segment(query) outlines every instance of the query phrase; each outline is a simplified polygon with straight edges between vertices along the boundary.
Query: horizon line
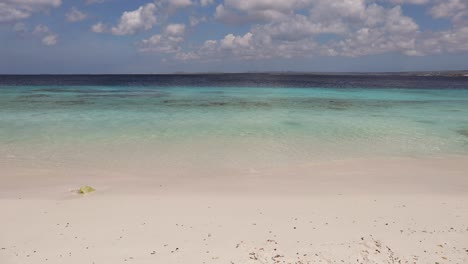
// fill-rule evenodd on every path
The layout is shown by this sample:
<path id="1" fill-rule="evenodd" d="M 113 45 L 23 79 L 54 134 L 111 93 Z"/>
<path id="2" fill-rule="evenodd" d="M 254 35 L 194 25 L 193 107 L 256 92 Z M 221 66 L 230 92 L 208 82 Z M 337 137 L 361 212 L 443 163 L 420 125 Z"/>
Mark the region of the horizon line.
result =
<path id="1" fill-rule="evenodd" d="M 468 69 L 463 70 L 439 70 L 417 71 L 374 71 L 370 72 L 362 71 L 339 71 L 333 72 L 305 71 L 257 71 L 235 72 L 213 72 L 209 71 L 205 72 L 186 72 L 182 71 L 163 73 L 0 73 L 0 76 L 10 76 L 14 75 L 23 76 L 30 76 L 53 75 L 57 76 L 86 75 L 183 75 L 220 74 L 304 74 L 331 75 L 335 74 L 340 75 L 367 75 L 390 74 L 441 74 L 439 73 L 448 74 L 468 74 Z"/>

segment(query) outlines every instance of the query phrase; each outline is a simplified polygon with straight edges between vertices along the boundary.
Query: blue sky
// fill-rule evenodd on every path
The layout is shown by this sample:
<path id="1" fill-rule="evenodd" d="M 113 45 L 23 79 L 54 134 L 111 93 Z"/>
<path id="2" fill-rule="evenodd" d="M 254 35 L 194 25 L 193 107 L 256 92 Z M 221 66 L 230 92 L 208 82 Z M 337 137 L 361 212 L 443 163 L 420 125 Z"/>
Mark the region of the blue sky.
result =
<path id="1" fill-rule="evenodd" d="M 155 1 L 131 0 L 0 0 L 0 73 L 147 73 L 202 72 L 291 71 L 382 71 L 449 70 L 468 69 L 468 0 L 462 0 L 216 0 L 161 0 Z"/>

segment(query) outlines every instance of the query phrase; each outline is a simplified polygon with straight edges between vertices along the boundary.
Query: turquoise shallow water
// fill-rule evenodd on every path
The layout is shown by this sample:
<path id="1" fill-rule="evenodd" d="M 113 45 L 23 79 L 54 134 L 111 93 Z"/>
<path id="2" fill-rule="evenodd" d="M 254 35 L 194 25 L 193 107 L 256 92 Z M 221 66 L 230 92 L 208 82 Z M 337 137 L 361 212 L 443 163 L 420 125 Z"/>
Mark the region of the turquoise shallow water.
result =
<path id="1" fill-rule="evenodd" d="M 233 166 L 243 166 L 249 162 L 265 165 L 291 161 L 305 162 L 312 159 L 323 158 L 373 157 L 380 156 L 423 156 L 468 155 L 468 90 L 452 89 L 388 89 L 231 87 L 87 86 L 46 86 L 1 86 L 0 91 L 0 159 L 4 162 L 15 160 L 51 162 L 103 162 L 110 161 L 136 164 L 140 162 L 168 164 L 205 162 L 228 163 Z"/>

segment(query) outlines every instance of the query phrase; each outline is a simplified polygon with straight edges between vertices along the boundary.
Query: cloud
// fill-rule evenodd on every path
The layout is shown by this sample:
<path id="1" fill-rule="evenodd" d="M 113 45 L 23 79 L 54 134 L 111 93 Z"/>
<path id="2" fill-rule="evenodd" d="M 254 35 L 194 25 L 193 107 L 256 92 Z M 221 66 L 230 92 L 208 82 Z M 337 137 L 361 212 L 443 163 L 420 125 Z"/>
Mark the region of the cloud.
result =
<path id="1" fill-rule="evenodd" d="M 58 35 L 48 28 L 47 26 L 43 25 L 37 25 L 34 30 L 33 33 L 33 34 L 41 37 L 43 45 L 50 46 L 56 45 L 58 42 Z"/>
<path id="2" fill-rule="evenodd" d="M 249 32 L 242 36 L 236 36 L 232 34 L 229 34 L 224 37 L 220 42 L 220 47 L 223 49 L 230 49 L 232 50 L 238 48 L 249 48 L 251 45 L 252 38 L 253 34 Z"/>
<path id="3" fill-rule="evenodd" d="M 171 24 L 167 26 L 166 26 L 165 30 L 165 34 L 169 36 L 179 36 L 184 34 L 185 32 L 186 27 L 185 24 Z"/>
<path id="4" fill-rule="evenodd" d="M 203 22 L 206 22 L 207 20 L 207 19 L 205 16 L 199 17 L 194 16 L 190 16 L 189 18 L 189 22 L 191 27 L 194 27 Z"/>
<path id="5" fill-rule="evenodd" d="M 390 2 L 394 4 L 402 5 L 403 4 L 408 4 L 421 5 L 429 3 L 432 0 L 387 0 Z"/>
<path id="6" fill-rule="evenodd" d="M 83 21 L 85 18 L 86 20 L 87 15 L 79 10 L 75 7 L 72 7 L 68 13 L 66 14 L 66 18 L 68 22 L 76 22 Z"/>
<path id="7" fill-rule="evenodd" d="M 283 58 L 323 56 L 346 56 L 353 57 L 392 52 L 397 52 L 408 55 L 418 55 L 422 53 L 416 49 L 421 35 L 418 24 L 411 18 L 404 15 L 400 6 L 389 8 L 364 0 L 332 1 L 325 0 L 303 1 L 284 1 L 254 0 L 233 2 L 225 1 L 232 8 L 243 10 L 248 14 L 255 14 L 248 10 L 268 10 L 278 12 L 278 16 L 274 19 L 265 20 L 262 24 L 256 24 L 251 27 L 250 31 L 243 35 L 228 34 L 219 40 L 208 40 L 200 47 L 192 52 L 196 54 L 193 58 L 210 59 L 221 59 L 225 58 L 248 59 Z M 309 14 L 296 13 L 295 9 L 309 5 L 310 10 Z M 316 41 L 324 34 L 328 36 L 329 40 L 324 42 Z"/>
<path id="8" fill-rule="evenodd" d="M 147 39 L 142 40 L 139 44 L 139 50 L 142 52 L 148 52 L 171 53 L 177 53 L 181 51 L 180 44 L 184 41 L 184 37 L 186 26 L 183 24 L 170 24 L 164 29 L 163 34 L 154 35 Z"/>
<path id="9" fill-rule="evenodd" d="M 450 18 L 455 24 L 467 23 L 468 13 L 468 2 L 465 0 L 439 0 L 430 10 L 430 14 L 435 18 Z"/>
<path id="10" fill-rule="evenodd" d="M 419 55 L 434 54 L 449 53 L 468 52 L 468 26 L 462 26 L 438 32 L 432 32 L 425 34 L 419 39 L 418 46 L 420 51 Z"/>
<path id="11" fill-rule="evenodd" d="M 108 27 L 104 24 L 101 22 L 99 22 L 91 26 L 91 31 L 95 32 L 96 33 L 104 33 L 108 31 Z"/>
<path id="12" fill-rule="evenodd" d="M 405 3 L 412 4 L 426 4 L 435 0 L 342 0 L 338 1 L 322 0 L 292 0 L 288 1 L 280 0 L 223 0 L 225 1 L 217 6 L 214 15 L 215 19 L 223 23 L 230 24 L 268 23 L 283 20 L 290 20 L 292 16 L 309 11 L 317 18 L 328 21 L 333 20 L 339 21 L 341 16 L 345 16 L 349 18 L 361 19 L 368 15 L 370 10 L 369 7 L 373 6 L 382 7 L 377 2 L 382 2 L 396 4 L 401 4 Z M 373 18 L 379 18 L 374 15 Z"/>
<path id="13" fill-rule="evenodd" d="M 309 0 L 292 0 L 288 1 L 280 0 L 225 0 L 224 5 L 228 7 L 243 11 L 262 10 L 273 10 L 285 12 L 289 12 L 289 11 L 305 7 L 311 4 L 313 2 Z"/>
<path id="14" fill-rule="evenodd" d="M 182 37 L 174 37 L 157 34 L 150 37 L 150 38 L 142 40 L 139 46 L 140 46 L 139 51 L 144 52 L 149 52 L 170 53 L 175 53 L 181 50 L 180 49 L 179 44 L 184 41 Z"/>
<path id="15" fill-rule="evenodd" d="M 287 19 L 262 25 L 254 26 L 252 31 L 256 34 L 260 34 L 275 40 L 294 41 L 312 37 L 322 33 L 331 34 L 342 34 L 348 31 L 348 25 L 343 21 L 336 20 L 330 21 L 320 21 L 304 15 L 297 14 L 289 17 Z"/>
<path id="16" fill-rule="evenodd" d="M 51 35 L 46 35 L 46 36 L 42 38 L 42 43 L 47 46 L 52 46 L 57 44 L 58 40 L 58 36 L 55 34 L 49 34 Z"/>
<path id="17" fill-rule="evenodd" d="M 132 11 L 127 11 L 123 12 L 117 25 L 112 27 L 109 30 L 103 23 L 94 25 L 91 29 L 94 32 L 98 33 L 109 32 L 115 35 L 133 35 L 140 32 L 149 30 L 159 23 L 163 23 L 180 8 L 184 8 L 193 5 L 192 0 L 162 0 L 145 4 L 137 9 Z M 195 22 L 192 18 L 192 22 L 197 23 L 202 21 L 201 19 Z"/>
<path id="18" fill-rule="evenodd" d="M 215 12 L 215 18 L 219 21 L 229 24 L 237 24 L 257 22 L 266 22 L 277 21 L 282 19 L 286 19 L 293 14 L 295 10 L 306 8 L 312 4 L 313 0 L 292 0 L 288 1 L 278 0 L 225 0 L 223 4 L 218 5 Z"/>
<path id="19" fill-rule="evenodd" d="M 175 58 L 180 61 L 188 61 L 198 59 L 200 58 L 199 55 L 193 52 L 178 52 L 175 54 Z"/>
<path id="20" fill-rule="evenodd" d="M 167 0 L 170 6 L 172 7 L 179 8 L 183 8 L 191 6 L 193 4 L 191 0 Z"/>
<path id="21" fill-rule="evenodd" d="M 34 30 L 33 33 L 38 34 L 43 34 L 50 33 L 51 31 L 47 26 L 43 25 L 37 25 Z"/>
<path id="22" fill-rule="evenodd" d="M 206 6 L 214 4 L 215 1 L 213 0 L 200 0 L 201 7 L 202 6 Z"/>
<path id="23" fill-rule="evenodd" d="M 115 35 L 132 35 L 141 31 L 149 30 L 157 23 L 157 19 L 155 14 L 156 10 L 156 5 L 153 3 L 149 3 L 133 11 L 127 11 L 123 13 L 117 26 L 111 28 L 111 33 Z"/>
<path id="24" fill-rule="evenodd" d="M 18 20 L 28 18 L 31 14 L 31 12 L 14 7 L 16 6 L 9 5 L 6 3 L 0 3 L 0 22 L 6 22 Z"/>
<path id="25" fill-rule="evenodd" d="M 413 19 L 404 15 L 400 6 L 398 6 L 388 9 L 382 7 L 375 4 L 371 4 L 358 7 L 356 6 L 348 12 L 341 8 L 337 11 L 341 16 L 346 25 L 347 29 L 342 35 L 340 39 L 331 41 L 324 46 L 325 50 L 330 54 L 354 57 L 393 52 L 397 52 L 409 55 L 417 55 L 416 48 L 417 35 L 420 35 L 419 26 Z"/>
<path id="26" fill-rule="evenodd" d="M 239 35 L 229 34 L 220 40 L 207 40 L 203 45 L 196 53 L 198 57 L 204 60 L 210 60 L 221 61 L 229 59 L 240 60 L 256 60 L 274 58 L 289 58 L 302 56 L 303 57 L 317 48 L 317 44 L 312 39 L 305 39 L 292 42 L 288 41 L 280 42 L 272 41 L 271 39 L 263 38 L 259 35 L 255 35 L 251 32 L 247 32 L 245 35 Z"/>
<path id="27" fill-rule="evenodd" d="M 25 19 L 29 17 L 34 13 L 41 12 L 53 8 L 59 7 L 62 3 L 61 0 L 2 0 L 0 3 L 0 22 L 8 22 L 20 20 Z"/>
<path id="28" fill-rule="evenodd" d="M 223 23 L 228 24 L 245 24 L 261 22 L 266 22 L 278 20 L 286 18 L 288 14 L 286 14 L 277 10 L 268 9 L 264 10 L 248 10 L 245 12 L 227 7 L 221 4 L 216 7 L 215 16 L 214 14 L 215 19 Z"/>
<path id="29" fill-rule="evenodd" d="M 226 0 L 216 7 L 215 18 L 223 23 L 254 23 L 245 34 L 226 34 L 223 38 L 207 40 L 198 47 L 193 47 L 189 50 L 183 50 L 181 44 L 184 40 L 185 26 L 178 30 L 176 24 L 167 27 L 162 33 L 140 42 L 140 51 L 154 51 L 173 54 L 174 59 L 183 61 L 194 60 L 254 60 L 274 58 L 284 58 L 324 56 L 335 56 L 356 57 L 389 53 L 398 53 L 409 56 L 422 56 L 430 54 L 461 52 L 468 51 L 468 28 L 467 17 L 468 3 L 461 0 L 355 0 L 338 1 L 320 0 L 295 0 L 291 1 L 269 0 Z M 449 18 L 454 22 L 451 29 L 435 32 L 423 32 L 415 21 L 404 13 L 400 4 L 410 4 L 427 5 L 430 14 L 436 18 Z M 197 18 L 190 18 L 192 27 L 198 23 Z M 181 34 L 170 33 L 181 31 Z"/>

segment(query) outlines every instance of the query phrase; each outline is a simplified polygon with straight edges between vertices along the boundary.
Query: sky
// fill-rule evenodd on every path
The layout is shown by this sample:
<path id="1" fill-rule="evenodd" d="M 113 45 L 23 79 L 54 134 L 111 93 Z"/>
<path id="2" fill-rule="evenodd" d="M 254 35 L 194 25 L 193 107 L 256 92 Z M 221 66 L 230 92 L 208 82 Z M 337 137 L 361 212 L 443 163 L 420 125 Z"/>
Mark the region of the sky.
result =
<path id="1" fill-rule="evenodd" d="M 308 72 L 358 72 L 403 71 L 468 70 L 468 0 L 155 0 L 0 0 L 0 74 L 158 73 L 195 72 L 303 71 Z"/>

